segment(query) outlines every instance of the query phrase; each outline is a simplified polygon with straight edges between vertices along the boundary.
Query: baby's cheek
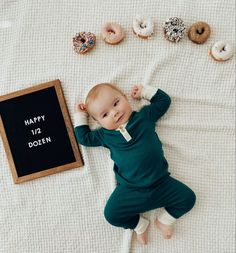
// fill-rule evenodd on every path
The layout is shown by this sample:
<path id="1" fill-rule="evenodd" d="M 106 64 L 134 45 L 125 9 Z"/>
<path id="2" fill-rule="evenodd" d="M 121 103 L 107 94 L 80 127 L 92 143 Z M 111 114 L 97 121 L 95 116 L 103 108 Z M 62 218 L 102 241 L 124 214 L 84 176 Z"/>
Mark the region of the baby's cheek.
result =
<path id="1" fill-rule="evenodd" d="M 111 130 L 114 126 L 113 127 L 113 122 L 108 119 L 102 119 L 104 120 L 100 120 L 100 122 L 99 122 L 101 126 L 107 129 Z"/>
<path id="2" fill-rule="evenodd" d="M 110 130 L 114 130 L 116 127 L 115 123 L 113 122 L 109 122 L 107 125 Z"/>

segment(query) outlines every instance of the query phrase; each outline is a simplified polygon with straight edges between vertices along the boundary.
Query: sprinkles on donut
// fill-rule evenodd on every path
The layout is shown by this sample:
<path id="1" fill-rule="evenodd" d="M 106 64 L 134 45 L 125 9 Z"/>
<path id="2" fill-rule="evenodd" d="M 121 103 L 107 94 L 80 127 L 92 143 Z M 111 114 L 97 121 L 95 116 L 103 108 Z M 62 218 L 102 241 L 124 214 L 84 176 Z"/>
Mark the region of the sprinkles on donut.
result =
<path id="1" fill-rule="evenodd" d="M 96 38 L 95 34 L 94 34 L 90 32 L 79 32 L 73 37 L 73 41 L 74 51 L 79 54 L 83 54 L 91 50 L 95 45 Z"/>
<path id="2" fill-rule="evenodd" d="M 154 23 L 151 18 L 147 18 L 147 19 L 139 17 L 136 17 L 133 21 L 133 30 L 134 34 L 143 39 L 148 39 L 153 35 L 154 31 Z"/>
<path id="3" fill-rule="evenodd" d="M 186 28 L 185 27 L 184 23 L 182 19 L 177 17 L 170 17 L 165 23 L 163 28 L 164 30 L 164 34 L 167 40 L 171 41 L 172 42 L 178 42 L 184 37 Z"/>

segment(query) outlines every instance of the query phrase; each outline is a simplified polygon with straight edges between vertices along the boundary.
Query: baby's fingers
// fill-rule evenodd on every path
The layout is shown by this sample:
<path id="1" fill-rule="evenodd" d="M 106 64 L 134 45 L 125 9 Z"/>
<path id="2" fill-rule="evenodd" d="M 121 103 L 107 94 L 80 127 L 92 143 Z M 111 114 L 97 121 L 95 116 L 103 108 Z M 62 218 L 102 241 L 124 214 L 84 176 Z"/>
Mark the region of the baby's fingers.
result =
<path id="1" fill-rule="evenodd" d="M 80 109 L 82 110 L 86 110 L 86 106 L 83 104 L 79 104 Z"/>
<path id="2" fill-rule="evenodd" d="M 82 103 L 77 103 L 75 107 L 75 110 L 81 112 L 86 111 L 86 106 Z"/>
<path id="3" fill-rule="evenodd" d="M 133 91 L 131 95 L 133 97 L 131 98 L 138 99 L 139 97 L 138 91 Z"/>

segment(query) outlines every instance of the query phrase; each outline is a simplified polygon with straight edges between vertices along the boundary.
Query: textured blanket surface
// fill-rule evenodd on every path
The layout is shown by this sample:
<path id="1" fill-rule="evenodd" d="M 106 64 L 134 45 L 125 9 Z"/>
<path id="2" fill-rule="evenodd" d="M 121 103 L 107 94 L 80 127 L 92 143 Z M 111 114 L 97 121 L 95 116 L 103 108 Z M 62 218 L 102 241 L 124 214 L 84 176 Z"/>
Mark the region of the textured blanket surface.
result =
<path id="1" fill-rule="evenodd" d="M 160 119 L 156 129 L 162 142 L 171 174 L 191 187 L 197 195 L 197 202 L 192 211 L 177 221 L 175 225 L 175 233 L 172 240 L 164 240 L 153 223 L 161 210 L 156 210 L 143 214 L 151 220 L 148 246 L 140 246 L 132 235 L 132 231 L 113 227 L 106 222 L 103 215 L 103 209 L 108 198 L 115 186 L 115 183 L 109 151 L 103 148 L 80 148 L 85 163 L 84 167 L 67 171 L 17 185 L 13 182 L 2 140 L 0 142 L 0 253 L 132 253 L 231 253 L 235 252 L 235 126 L 235 56 L 229 61 L 222 63 L 215 62 L 207 53 L 214 42 L 221 40 L 230 40 L 235 46 L 235 4 L 233 0 L 225 2 L 220 0 L 204 1 L 171 0 L 167 1 L 156 0 L 144 1 L 119 0 L 115 1 L 49 0 L 40 1 L 34 0 L 1 0 L 0 8 L 0 95 L 5 94 L 55 79 L 60 79 L 71 117 L 72 117 L 75 100 L 82 100 L 89 85 L 102 82 L 114 82 L 128 94 L 134 84 L 148 84 L 165 90 L 173 99 L 169 111 Z M 182 17 L 187 27 L 200 20 L 208 23 L 212 29 L 212 33 L 208 41 L 202 45 L 194 44 L 186 37 L 177 44 L 166 41 L 161 28 L 165 20 L 172 16 Z M 103 42 L 100 35 L 101 25 L 107 21 L 118 22 L 125 29 L 126 37 L 121 44 L 114 46 L 108 45 Z M 78 31 L 90 31 L 97 35 L 96 47 L 86 55 L 78 55 L 73 51 L 72 38 Z M 155 34 L 151 40 L 141 40 L 132 33 L 132 19 L 138 15 L 152 18 L 155 22 Z M 147 102 L 141 101 L 134 101 L 129 97 L 132 107 L 137 110 Z M 91 121 L 92 128 L 97 126 Z"/>

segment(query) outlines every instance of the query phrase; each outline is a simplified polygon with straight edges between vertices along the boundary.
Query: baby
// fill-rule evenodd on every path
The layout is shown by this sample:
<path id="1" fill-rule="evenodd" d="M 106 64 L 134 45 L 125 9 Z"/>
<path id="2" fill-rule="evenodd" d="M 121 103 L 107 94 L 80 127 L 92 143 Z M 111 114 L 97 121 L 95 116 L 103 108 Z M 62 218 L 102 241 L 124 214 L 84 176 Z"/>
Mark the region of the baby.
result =
<path id="1" fill-rule="evenodd" d="M 143 244 L 147 244 L 147 230 L 150 222 L 139 214 L 157 208 L 164 207 L 164 212 L 156 219 L 155 223 L 165 239 L 170 239 L 173 233 L 173 225 L 176 220 L 186 213 L 191 210 L 195 203 L 196 197 L 193 191 L 184 184 L 170 176 L 168 169 L 168 164 L 164 156 L 161 142 L 155 130 L 156 122 L 169 108 L 171 101 L 170 97 L 162 90 L 149 86 L 135 85 L 132 89 L 132 99 L 145 99 L 150 100 L 150 104 L 143 107 L 139 112 L 133 111 L 129 102 L 125 94 L 113 84 L 105 83 L 94 86 L 88 93 L 85 104 L 81 103 L 76 105 L 75 123 L 75 134 L 78 142 L 82 145 L 91 147 L 102 146 L 110 150 L 111 158 L 114 162 L 114 171 L 117 182 L 117 186 L 111 195 L 104 210 L 104 215 L 106 219 L 110 224 L 127 229 L 132 229 L 136 232 L 138 241 Z M 100 124 L 101 128 L 95 130 L 91 130 L 88 125 L 88 115 L 92 117 Z"/>

